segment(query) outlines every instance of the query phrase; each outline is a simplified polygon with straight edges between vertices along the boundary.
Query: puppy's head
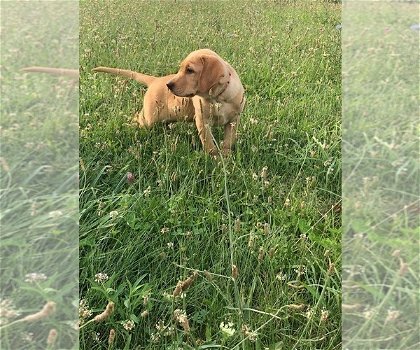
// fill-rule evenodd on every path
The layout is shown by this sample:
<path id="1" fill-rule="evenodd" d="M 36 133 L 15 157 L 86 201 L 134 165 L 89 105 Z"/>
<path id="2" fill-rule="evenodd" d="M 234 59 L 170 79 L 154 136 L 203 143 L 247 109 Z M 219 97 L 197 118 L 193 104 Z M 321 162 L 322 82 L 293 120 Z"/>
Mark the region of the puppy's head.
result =
<path id="1" fill-rule="evenodd" d="M 167 87 L 176 95 L 182 97 L 191 97 L 195 95 L 205 96 L 214 96 L 218 87 L 222 87 L 229 79 L 229 74 L 225 63 L 219 58 L 215 56 L 203 54 L 195 54 L 193 51 L 181 64 L 178 73 L 167 83 Z"/>

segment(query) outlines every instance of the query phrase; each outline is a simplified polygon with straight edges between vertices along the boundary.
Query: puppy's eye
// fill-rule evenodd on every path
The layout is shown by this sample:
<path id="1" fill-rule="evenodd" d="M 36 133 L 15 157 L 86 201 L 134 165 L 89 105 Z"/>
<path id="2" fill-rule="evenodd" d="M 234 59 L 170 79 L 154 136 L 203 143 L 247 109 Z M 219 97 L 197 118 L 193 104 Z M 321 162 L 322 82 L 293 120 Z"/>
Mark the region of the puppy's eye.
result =
<path id="1" fill-rule="evenodd" d="M 186 69 L 186 73 L 189 74 L 195 73 L 194 72 L 194 70 L 192 68 L 188 67 Z"/>

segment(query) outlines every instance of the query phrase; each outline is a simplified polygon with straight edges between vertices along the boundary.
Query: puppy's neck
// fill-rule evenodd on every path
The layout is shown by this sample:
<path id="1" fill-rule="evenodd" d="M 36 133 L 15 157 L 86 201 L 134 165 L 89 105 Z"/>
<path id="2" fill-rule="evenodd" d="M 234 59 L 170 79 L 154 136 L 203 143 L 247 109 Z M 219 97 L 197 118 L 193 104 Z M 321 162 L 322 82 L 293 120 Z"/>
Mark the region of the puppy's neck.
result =
<path id="1" fill-rule="evenodd" d="M 231 79 L 231 72 L 228 73 L 227 81 L 223 82 L 224 83 L 219 83 L 215 86 L 210 89 L 208 93 L 209 99 L 219 103 L 219 99 L 221 99 L 226 91 L 230 85 Z"/>

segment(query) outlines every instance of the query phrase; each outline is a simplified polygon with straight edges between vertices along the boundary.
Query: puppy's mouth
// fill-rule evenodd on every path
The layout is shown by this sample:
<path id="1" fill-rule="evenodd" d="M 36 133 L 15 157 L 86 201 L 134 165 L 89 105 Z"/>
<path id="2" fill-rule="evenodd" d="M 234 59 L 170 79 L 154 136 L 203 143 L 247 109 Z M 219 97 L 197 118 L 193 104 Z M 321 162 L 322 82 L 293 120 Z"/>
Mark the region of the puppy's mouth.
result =
<path id="1" fill-rule="evenodd" d="M 173 94 L 179 97 L 185 97 L 190 98 L 194 96 L 196 95 L 194 93 L 186 94 L 179 93 L 175 91 L 171 90 Z"/>

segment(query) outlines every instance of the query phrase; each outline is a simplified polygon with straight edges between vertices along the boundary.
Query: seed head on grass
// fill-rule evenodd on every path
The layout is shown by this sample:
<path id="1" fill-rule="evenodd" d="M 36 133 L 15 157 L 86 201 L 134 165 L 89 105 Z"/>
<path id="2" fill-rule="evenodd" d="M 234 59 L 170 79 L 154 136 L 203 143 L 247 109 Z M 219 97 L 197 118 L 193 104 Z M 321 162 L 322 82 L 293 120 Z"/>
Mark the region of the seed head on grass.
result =
<path id="1" fill-rule="evenodd" d="M 276 245 L 273 247 L 271 247 L 268 253 L 268 256 L 271 258 L 273 258 L 277 250 L 278 246 Z"/>
<path id="2" fill-rule="evenodd" d="M 205 272 L 203 272 L 205 276 L 207 279 L 208 280 L 210 281 L 213 280 L 213 276 L 209 271 L 205 270 L 203 271 Z"/>
<path id="3" fill-rule="evenodd" d="M 332 275 L 334 273 L 335 269 L 335 264 L 330 261 L 329 264 L 329 266 L 327 272 L 328 275 Z"/>
<path id="4" fill-rule="evenodd" d="M 114 329 L 111 329 L 109 333 L 108 340 L 108 345 L 112 345 L 114 342 L 115 341 L 116 333 Z"/>
<path id="5" fill-rule="evenodd" d="M 232 265 L 231 272 L 232 277 L 235 281 L 237 279 L 239 274 L 238 267 L 236 265 Z"/>
<path id="6" fill-rule="evenodd" d="M 254 248 L 255 239 L 255 235 L 252 231 L 249 236 L 248 245 L 249 248 L 252 249 Z"/>
<path id="7" fill-rule="evenodd" d="M 263 231 L 264 235 L 268 235 L 270 232 L 270 225 L 268 223 L 264 223 L 263 226 Z"/>
<path id="8" fill-rule="evenodd" d="M 262 246 L 259 248 L 258 261 L 260 261 L 261 262 L 264 258 L 265 252 L 263 247 Z"/>
<path id="9" fill-rule="evenodd" d="M 56 303 L 51 301 L 48 301 L 39 312 L 29 315 L 20 320 L 26 322 L 30 322 L 37 321 L 39 320 L 47 317 L 54 313 L 56 308 Z"/>
<path id="10" fill-rule="evenodd" d="M 100 314 L 95 316 L 94 319 L 95 322 L 101 322 L 106 320 L 111 316 L 114 311 L 114 307 L 115 307 L 114 303 L 110 301 L 107 305 L 105 310 Z"/>
<path id="11" fill-rule="evenodd" d="M 241 228 L 241 223 L 239 219 L 236 219 L 235 221 L 234 230 L 235 232 L 239 232 Z"/>
<path id="12" fill-rule="evenodd" d="M 347 312 L 353 311 L 357 311 L 363 308 L 364 307 L 360 304 L 342 304 L 342 311 Z"/>
<path id="13" fill-rule="evenodd" d="M 265 165 L 262 169 L 261 173 L 260 175 L 263 181 L 266 181 L 267 180 L 268 172 L 268 167 L 266 166 Z"/>
<path id="14" fill-rule="evenodd" d="M 392 253 L 392 257 L 400 257 L 401 253 L 401 250 L 396 250 Z"/>
<path id="15" fill-rule="evenodd" d="M 401 259 L 400 260 L 400 268 L 398 272 L 399 276 L 404 276 L 408 271 L 409 267 L 410 266 Z"/>
<path id="16" fill-rule="evenodd" d="M 290 304 L 288 305 L 287 305 L 289 309 L 289 310 L 302 311 L 308 306 L 304 304 Z"/>
<path id="17" fill-rule="evenodd" d="M 49 332 L 47 339 L 47 345 L 50 347 L 54 346 L 55 342 L 56 342 L 57 336 L 58 334 L 56 329 L 51 329 Z"/>
<path id="18" fill-rule="evenodd" d="M 4 171 L 5 172 L 7 173 L 10 172 L 10 168 L 8 162 L 2 157 L 0 157 L 0 164 Z"/>
<path id="19" fill-rule="evenodd" d="M 194 282 L 198 275 L 198 273 L 199 272 L 195 271 L 194 272 L 190 277 L 185 280 L 178 281 L 178 282 L 173 292 L 173 297 L 177 297 L 178 296 L 183 292 L 187 290 L 192 284 Z"/>

